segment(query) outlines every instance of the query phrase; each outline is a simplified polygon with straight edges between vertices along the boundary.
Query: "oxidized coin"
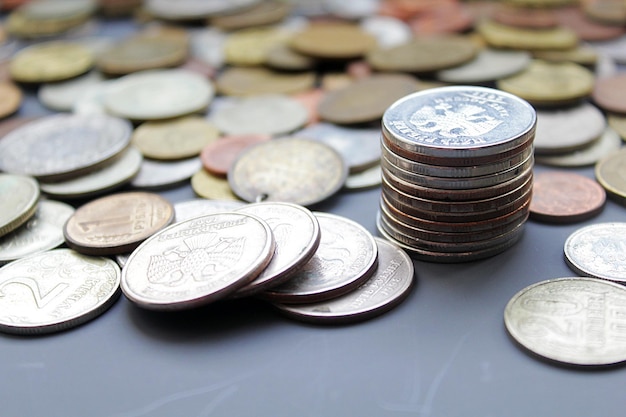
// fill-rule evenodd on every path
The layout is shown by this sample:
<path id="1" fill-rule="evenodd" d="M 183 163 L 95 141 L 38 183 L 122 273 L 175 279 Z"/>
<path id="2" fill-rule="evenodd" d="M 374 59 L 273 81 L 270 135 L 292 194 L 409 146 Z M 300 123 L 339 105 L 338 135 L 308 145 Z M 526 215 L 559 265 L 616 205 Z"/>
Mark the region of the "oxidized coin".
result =
<path id="1" fill-rule="evenodd" d="M 83 45 L 59 41 L 53 41 L 30 46 L 16 53 L 10 64 L 10 71 L 12 79 L 19 82 L 34 83 L 62 81 L 80 75 L 88 71 L 93 66 L 93 56 L 89 49 Z"/>
<path id="2" fill-rule="evenodd" d="M 315 216 L 305 207 L 291 203 L 271 202 L 249 204 L 237 209 L 236 211 L 255 215 L 267 222 L 272 230 L 276 245 L 275 251 L 271 261 L 261 273 L 253 281 L 236 291 L 233 297 L 242 297 L 256 294 L 275 286 L 283 283 L 287 280 L 312 258 L 319 246 L 321 237 L 319 222 Z"/>
<path id="3" fill-rule="evenodd" d="M 54 249 L 11 262 L 0 269 L 0 330 L 8 333 L 27 334 L 39 334 L 65 330 L 80 325 L 104 313 L 119 297 L 120 269 L 114 261 L 107 258 L 86 256 L 69 249 Z"/>
<path id="4" fill-rule="evenodd" d="M 535 162 L 539 164 L 563 167 L 581 167 L 596 164 L 598 161 L 619 150 L 622 144 L 622 141 L 618 134 L 611 128 L 606 128 L 601 136 L 590 144 L 583 148 L 562 154 L 550 155 L 535 155 Z"/>
<path id="5" fill-rule="evenodd" d="M 135 188 L 156 190 L 168 188 L 179 184 L 191 178 L 202 166 L 199 156 L 185 159 L 174 161 L 161 161 L 144 158 L 138 173 L 131 179 L 131 186 Z"/>
<path id="6" fill-rule="evenodd" d="M 201 168 L 191 177 L 191 186 L 195 194 L 206 199 L 235 200 L 240 201 L 238 197 L 233 192 L 227 179 L 213 174 Z"/>
<path id="7" fill-rule="evenodd" d="M 618 74 L 611 76 L 597 79 L 594 86 L 592 94 L 592 98 L 596 105 L 606 111 L 618 113 L 626 113 L 626 105 L 624 102 L 623 98 L 626 91 L 626 74 Z"/>
<path id="8" fill-rule="evenodd" d="M 569 277 L 543 281 L 525 288 L 513 296 L 506 306 L 504 313 L 504 322 L 508 331 L 517 342 L 533 353 L 548 359 L 567 364 L 587 366 L 609 365 L 626 361 L 626 290 L 623 286 L 603 280 L 578 277 Z"/>
<path id="9" fill-rule="evenodd" d="M 626 149 L 622 149 L 615 152 L 598 161 L 595 167 L 595 176 L 597 181 L 602 185 L 609 195 L 614 197 L 621 202 L 626 202 Z"/>
<path id="10" fill-rule="evenodd" d="M 68 218 L 74 213 L 74 208 L 65 203 L 49 200 L 43 200 L 38 203 L 36 212 L 26 223 L 12 232 L 0 238 L 0 263 L 12 261 L 36 253 L 55 248 L 64 243 L 63 227 Z"/>
<path id="11" fill-rule="evenodd" d="M 341 156 L 332 147 L 317 141 L 293 137 L 276 138 L 253 146 L 242 153 L 228 171 L 228 181 L 234 193 L 247 202 L 270 201 L 283 201 L 308 206 L 324 200 L 337 192 L 343 185 L 347 176 L 348 169 Z"/>
<path id="12" fill-rule="evenodd" d="M 276 303 L 275 306 L 283 313 L 288 316 L 299 320 L 317 323 L 350 323 L 369 319 L 387 312 L 401 303 L 410 293 L 415 281 L 413 261 L 402 249 L 386 240 L 375 237 L 378 251 L 378 263 L 376 271 L 366 282 L 356 289 L 340 297 L 323 302 L 296 305 L 280 304 Z"/>
<path id="13" fill-rule="evenodd" d="M 0 118 L 6 117 L 16 112 L 20 106 L 22 102 L 23 95 L 21 90 L 14 84 L 10 82 L 0 82 Z"/>
<path id="14" fill-rule="evenodd" d="M 242 151 L 255 144 L 270 140 L 272 136 L 264 134 L 249 134 L 247 135 L 232 135 L 223 137 L 209 144 L 202 149 L 200 156 L 204 169 L 215 175 L 226 177 L 230 167 Z"/>
<path id="15" fill-rule="evenodd" d="M 530 215 L 533 219 L 542 221 L 560 223 L 580 222 L 595 216 L 602 211 L 606 198 L 606 193 L 602 186 L 593 180 L 576 173 L 568 172 L 549 171 L 539 173 L 534 175 L 532 197 L 530 207 Z"/>
<path id="16" fill-rule="evenodd" d="M 129 144 L 132 126 L 128 121 L 115 117 L 103 115 L 80 115 L 58 114 L 40 118 L 16 129 L 4 136 L 0 142 L 0 169 L 9 172 L 34 176 L 46 180 L 58 180 L 71 178 L 94 169 L 120 153 Z"/>
<path id="17" fill-rule="evenodd" d="M 0 173 L 0 237 L 16 229 L 24 223 L 35 214 L 40 194 L 38 183 L 32 178 L 25 176 Z"/>
<path id="18" fill-rule="evenodd" d="M 350 59 L 362 56 L 377 45 L 376 39 L 357 25 L 346 23 L 321 22 L 308 25 L 307 27 L 292 37 L 289 44 L 294 50 L 305 55 L 323 59 Z"/>
<path id="19" fill-rule="evenodd" d="M 263 293 L 263 297 L 272 301 L 290 304 L 312 303 L 331 299 L 350 292 L 369 279 L 376 269 L 378 254 L 376 242 L 371 234 L 361 225 L 344 217 L 327 213 L 315 212 L 321 229 L 321 240 L 317 250 L 311 259 L 284 284 L 270 289 Z"/>
<path id="20" fill-rule="evenodd" d="M 577 273 L 587 276 L 605 279 L 622 283 L 626 282 L 626 260 L 623 255 L 623 249 L 626 245 L 626 223 L 615 223 L 603 223 L 590 225 L 577 230 L 568 237 L 564 245 L 564 253 L 567 264 Z"/>
<path id="21" fill-rule="evenodd" d="M 274 253 L 275 243 L 270 226 L 258 217 L 246 213 L 224 212 L 194 218 L 172 225 L 148 239 L 131 254 L 122 272 L 122 290 L 129 300 L 141 307 L 154 310 L 176 310 L 187 309 L 207 304 L 227 296 L 251 281 L 268 265 Z"/>
<path id="22" fill-rule="evenodd" d="M 171 223 L 174 216 L 173 205 L 157 194 L 142 192 L 125 192 L 102 197 L 80 206 L 64 226 L 64 234 L 67 245 L 83 254 L 106 255 L 128 252 L 134 249 L 143 241 Z"/>
<path id="23" fill-rule="evenodd" d="M 181 201 L 174 204 L 175 218 L 175 222 L 181 222 L 196 217 L 222 212 L 235 210 L 247 204 L 241 201 L 229 200 L 219 200 L 211 199 L 197 198 L 195 199 Z"/>

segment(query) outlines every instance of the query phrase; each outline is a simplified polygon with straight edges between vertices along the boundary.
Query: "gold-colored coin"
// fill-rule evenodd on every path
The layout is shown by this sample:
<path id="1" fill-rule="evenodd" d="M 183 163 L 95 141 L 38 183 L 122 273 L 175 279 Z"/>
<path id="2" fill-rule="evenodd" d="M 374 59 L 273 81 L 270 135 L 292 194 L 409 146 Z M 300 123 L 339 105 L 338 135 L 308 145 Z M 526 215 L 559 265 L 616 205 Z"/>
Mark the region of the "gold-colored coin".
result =
<path id="1" fill-rule="evenodd" d="M 345 23 L 313 23 L 300 32 L 294 35 L 290 41 L 290 46 L 300 53 L 317 58 L 326 59 L 350 59 L 362 56 L 372 49 L 377 46 L 376 38 L 365 31 L 357 25 Z"/>
<path id="2" fill-rule="evenodd" d="M 490 20 L 485 20 L 477 24 L 476 30 L 483 36 L 488 45 L 497 48 L 506 48 L 528 50 L 563 50 L 575 48 L 578 44 L 578 36 L 571 30 L 563 27 L 559 27 L 543 29 L 528 29 L 504 25 L 495 22 Z"/>
<path id="3" fill-rule="evenodd" d="M 224 46 L 224 51 L 226 63 L 238 66 L 250 66 L 261 65 L 265 62 L 268 51 L 278 45 L 283 44 L 289 39 L 290 35 L 288 31 L 274 27 L 243 29 L 233 33 L 227 37 Z"/>
<path id="4" fill-rule="evenodd" d="M 232 96 L 241 96 L 265 94 L 292 94 L 308 90 L 314 86 L 315 82 L 315 75 L 313 72 L 295 73 L 285 73 L 259 67 L 231 67 L 225 69 L 221 74 L 216 81 L 216 88 L 220 94 Z"/>
<path id="5" fill-rule="evenodd" d="M 291 48 L 286 44 L 279 44 L 269 49 L 266 53 L 264 64 L 271 68 L 287 71 L 302 71 L 311 70 L 314 68 L 316 61 L 315 59 L 297 52 Z"/>
<path id="6" fill-rule="evenodd" d="M 198 156 L 204 147 L 218 139 L 219 133 L 216 127 L 202 117 L 196 116 L 188 116 L 164 121 L 152 121 L 144 123 L 135 129 L 131 141 L 141 152 L 146 157 L 162 160 L 175 160 Z"/>
<path id="7" fill-rule="evenodd" d="M 86 7 L 81 10 L 77 9 L 71 12 L 64 14 L 52 14 L 39 13 L 35 10 L 32 10 L 33 5 L 47 3 L 44 1 L 30 2 L 10 13 L 6 22 L 7 30 L 11 35 L 22 38 L 32 39 L 58 35 L 75 28 L 87 22 L 93 12 L 93 9 Z M 81 2 L 72 2 L 74 3 L 80 6 Z M 83 2 L 86 5 L 91 2 Z"/>
<path id="8" fill-rule="evenodd" d="M 93 67 L 94 59 L 91 51 L 85 46 L 75 43 L 59 41 L 51 41 L 30 46 L 16 53 L 11 62 L 9 68 L 12 79 L 19 82 L 34 83 L 52 82 L 65 80 L 83 74 Z"/>
<path id="9" fill-rule="evenodd" d="M 253 27 L 278 23 L 288 16 L 292 8 L 288 2 L 272 0 L 267 0 L 245 9 L 241 11 L 230 14 L 219 15 L 209 19 L 209 25 L 224 30 L 229 31 Z"/>
<path id="10" fill-rule="evenodd" d="M 20 106 L 22 101 L 23 95 L 22 91 L 15 84 L 8 82 L 0 82 L 0 118 L 6 117 L 16 112 Z"/>
<path id="11" fill-rule="evenodd" d="M 596 180 L 600 183 L 610 196 L 614 198 L 623 204 L 626 204 L 626 149 L 622 149 L 598 161 L 595 167 L 595 174 Z"/>
<path id="12" fill-rule="evenodd" d="M 552 62 L 571 62 L 592 68 L 598 62 L 598 53 L 591 46 L 579 45 L 573 49 L 559 50 L 545 50 L 533 51 L 532 55 L 534 58 Z"/>
<path id="13" fill-rule="evenodd" d="M 496 85 L 500 89 L 518 96 L 528 101 L 533 105 L 544 106 L 564 105 L 574 103 L 590 95 L 594 85 L 594 76 L 591 71 L 580 65 L 569 62 L 556 63 L 539 60 L 534 60 L 525 70 L 515 75 L 497 81 Z"/>
<path id="14" fill-rule="evenodd" d="M 191 185 L 193 190 L 199 197 L 217 200 L 234 200 L 241 201 L 233 192 L 227 179 L 211 174 L 203 168 L 196 172 L 191 178 Z"/>
<path id="15" fill-rule="evenodd" d="M 622 139 L 624 141 L 626 141 L 626 115 L 611 113 L 613 114 L 609 114 L 607 118 L 609 126 L 615 130 Z"/>

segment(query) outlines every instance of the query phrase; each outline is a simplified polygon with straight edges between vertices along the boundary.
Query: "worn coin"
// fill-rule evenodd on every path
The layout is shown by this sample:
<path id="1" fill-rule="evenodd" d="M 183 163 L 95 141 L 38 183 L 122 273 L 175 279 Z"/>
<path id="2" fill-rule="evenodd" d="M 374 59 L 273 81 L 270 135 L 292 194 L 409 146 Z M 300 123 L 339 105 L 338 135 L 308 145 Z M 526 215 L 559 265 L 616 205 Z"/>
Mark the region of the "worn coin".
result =
<path id="1" fill-rule="evenodd" d="M 611 128 L 607 127 L 601 136 L 585 147 L 574 151 L 562 154 L 548 155 L 535 155 L 535 162 L 539 164 L 563 167 L 579 167 L 593 165 L 610 154 L 620 149 L 622 141 L 617 133 Z"/>
<path id="2" fill-rule="evenodd" d="M 225 60 L 226 64 L 233 66 L 260 66 L 265 62 L 269 51 L 278 45 L 285 44 L 291 35 L 291 32 L 282 28 L 275 26 L 263 26 L 238 30 L 230 34 L 227 38 L 224 45 Z"/>
<path id="3" fill-rule="evenodd" d="M 525 51 L 507 50 L 488 48 L 484 48 L 479 51 L 475 58 L 464 64 L 437 72 L 435 77 L 440 81 L 459 84 L 473 84 L 484 83 L 513 75 L 525 69 L 531 63 L 531 54 Z"/>
<path id="4" fill-rule="evenodd" d="M 312 72 L 279 72 L 268 68 L 258 67 L 230 67 L 225 69 L 218 77 L 216 81 L 216 87 L 218 92 L 224 95 L 235 96 L 245 96 L 265 94 L 292 94 L 308 90 L 314 86 L 315 82 L 315 74 Z"/>
<path id="5" fill-rule="evenodd" d="M 92 86 L 98 85 L 104 81 L 103 75 L 95 70 L 82 76 L 65 81 L 60 82 L 43 84 L 38 90 L 37 97 L 41 104 L 52 110 L 59 111 L 64 111 L 71 112 L 76 102 L 87 89 Z"/>
<path id="6" fill-rule="evenodd" d="M 69 249 L 53 249 L 11 262 L 0 269 L 0 312 L 0 330 L 9 333 L 34 335 L 65 330 L 77 326 L 95 318 L 106 311 L 119 297 L 120 269 L 114 261 L 108 258 L 86 256 Z"/>
<path id="7" fill-rule="evenodd" d="M 192 176 L 190 182 L 194 193 L 200 197 L 208 199 L 227 200 L 231 200 L 242 201 L 233 192 L 227 179 L 213 174 L 202 168 L 196 171 Z"/>
<path id="8" fill-rule="evenodd" d="M 317 23 L 311 23 L 302 30 L 291 37 L 289 44 L 294 50 L 305 55 L 321 59 L 352 59 L 362 56 L 377 45 L 376 39 L 357 25 L 348 23 L 326 22 L 319 22 Z"/>
<path id="9" fill-rule="evenodd" d="M 169 188 L 188 180 L 202 167 L 202 163 L 199 157 L 194 157 L 173 161 L 162 161 L 145 158 L 143 158 L 139 171 L 131 180 L 131 186 L 135 188 L 147 190 L 155 190 Z"/>
<path id="10" fill-rule="evenodd" d="M 10 73 L 13 80 L 26 83 L 41 83 L 65 80 L 85 73 L 93 66 L 94 60 L 93 55 L 89 49 L 80 44 L 62 41 L 52 41 L 35 44 L 25 48 L 16 53 L 10 62 Z"/>
<path id="11" fill-rule="evenodd" d="M 0 205 L 0 237 L 16 229 L 24 223 L 35 214 L 40 194 L 37 181 L 30 177 L 26 176 L 0 173 Z"/>
<path id="12" fill-rule="evenodd" d="M 80 206 L 64 226 L 64 234 L 67 245 L 81 253 L 96 255 L 107 255 L 128 252 L 134 249 L 143 241 L 172 222 L 174 213 L 172 204 L 164 198 L 156 194 L 144 192 L 124 192 L 101 197 Z"/>
<path id="13" fill-rule="evenodd" d="M 221 14 L 209 18 L 209 24 L 213 27 L 228 31 L 232 31 L 251 27 L 268 25 L 277 23 L 286 18 L 291 11 L 291 4 L 280 1 L 272 0 L 266 0 L 240 10 L 227 14 Z"/>
<path id="14" fill-rule="evenodd" d="M 242 201 L 208 199 L 200 198 L 193 198 L 195 199 L 180 201 L 174 204 L 175 218 L 175 222 L 181 222 L 192 218 L 210 214 L 228 211 L 233 211 L 247 204 Z"/>
<path id="15" fill-rule="evenodd" d="M 242 153 L 228 171 L 228 181 L 234 193 L 247 202 L 266 201 L 283 201 L 308 206 L 319 202 L 331 196 L 341 189 L 347 176 L 348 169 L 339 153 L 326 144 L 313 140 L 294 137 L 276 138 L 253 146 Z"/>
<path id="16" fill-rule="evenodd" d="M 504 323 L 509 333 L 519 344 L 533 353 L 545 358 L 565 364 L 588 366 L 598 366 L 619 363 L 626 360 L 626 343 L 623 330 L 626 324 L 622 312 L 626 303 L 626 290 L 623 286 L 603 280 L 578 277 L 566 277 L 539 282 L 523 289 L 513 296 L 504 309 Z"/>
<path id="17" fill-rule="evenodd" d="M 266 222 L 251 214 L 240 212 L 223 212 L 193 218 L 173 225 L 154 235 L 133 251 L 122 271 L 122 290 L 129 300 L 141 307 L 154 310 L 176 310 L 187 309 L 207 304 L 226 297 L 253 280 L 271 261 L 276 246 L 271 229 Z"/>
<path id="18" fill-rule="evenodd" d="M 68 218 L 74 213 L 74 208 L 67 204 L 56 201 L 43 199 L 38 203 L 36 213 L 24 224 L 18 228 L 0 238 L 0 263 L 8 262 L 28 256 L 32 254 L 52 249 L 57 247 L 64 243 L 63 227 Z"/>
<path id="19" fill-rule="evenodd" d="M 531 50 L 564 50 L 574 48 L 578 43 L 578 38 L 572 30 L 560 26 L 540 30 L 510 26 L 501 24 L 489 19 L 484 19 L 476 25 L 476 30 L 484 39 L 489 46 L 496 48 Z"/>
<path id="20" fill-rule="evenodd" d="M 614 152 L 597 162 L 595 166 L 595 175 L 596 179 L 604 188 L 610 196 L 614 197 L 621 202 L 626 202 L 626 149 L 621 149 L 615 152 Z"/>
<path id="21" fill-rule="evenodd" d="M 623 114 L 626 113 L 626 104 L 624 104 L 623 96 L 626 89 L 626 74 L 622 74 L 620 73 L 613 76 L 605 77 L 596 80 L 591 97 L 595 104 L 605 111 L 619 113 Z"/>
<path id="22" fill-rule="evenodd" d="M 359 190 L 377 187 L 381 185 L 382 177 L 382 170 L 380 164 L 375 164 L 377 165 L 358 172 L 349 174 L 344 184 L 344 188 L 348 190 Z"/>
<path id="23" fill-rule="evenodd" d="M 202 165 L 205 169 L 215 175 L 226 177 L 230 167 L 242 151 L 255 144 L 270 140 L 272 136 L 265 134 L 250 134 L 246 135 L 232 135 L 223 137 L 209 144 L 203 148 L 200 154 Z"/>

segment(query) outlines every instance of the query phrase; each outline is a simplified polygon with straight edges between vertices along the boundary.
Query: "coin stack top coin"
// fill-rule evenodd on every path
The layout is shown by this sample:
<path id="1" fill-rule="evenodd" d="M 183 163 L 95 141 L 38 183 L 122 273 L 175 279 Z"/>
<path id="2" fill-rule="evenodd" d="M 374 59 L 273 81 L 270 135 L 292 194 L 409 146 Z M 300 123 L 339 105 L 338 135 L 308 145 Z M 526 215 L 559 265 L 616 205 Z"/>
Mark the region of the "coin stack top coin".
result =
<path id="1" fill-rule="evenodd" d="M 380 234 L 399 244 L 418 258 L 443 262 L 457 262 L 492 256 L 508 248 L 520 238 L 528 212 L 532 189 L 533 141 L 536 123 L 536 113 L 529 103 L 511 94 L 486 87 L 451 86 L 430 89 L 411 94 L 397 101 L 388 108 L 382 119 L 382 189 L 378 225 Z"/>

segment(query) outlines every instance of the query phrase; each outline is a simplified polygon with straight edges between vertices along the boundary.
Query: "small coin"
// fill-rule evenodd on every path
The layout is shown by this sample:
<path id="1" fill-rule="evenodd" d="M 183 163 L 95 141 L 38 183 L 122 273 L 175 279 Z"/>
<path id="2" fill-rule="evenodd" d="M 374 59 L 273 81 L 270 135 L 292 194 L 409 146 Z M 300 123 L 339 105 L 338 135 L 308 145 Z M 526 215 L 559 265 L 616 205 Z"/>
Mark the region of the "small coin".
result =
<path id="1" fill-rule="evenodd" d="M 542 281 L 524 288 L 512 297 L 504 311 L 504 323 L 511 336 L 522 346 L 537 355 L 561 363 L 585 366 L 598 366 L 619 363 L 626 360 L 626 344 L 623 334 L 624 321 L 622 312 L 626 303 L 626 290 L 623 286 L 603 280 L 578 277 L 570 277 Z"/>
<path id="2" fill-rule="evenodd" d="M 172 222 L 174 214 L 173 207 L 167 200 L 156 194 L 144 192 L 127 192 L 114 194 L 99 198 L 80 206 L 64 226 L 64 234 L 67 245 L 81 253 L 97 255 L 108 255 L 128 252 L 134 249 L 143 241 Z"/>
<path id="3" fill-rule="evenodd" d="M 284 43 L 280 43 L 271 47 L 271 48 L 266 51 L 263 64 L 273 69 L 288 71 L 305 71 L 313 69 L 316 63 L 315 59 L 297 52 Z"/>
<path id="4" fill-rule="evenodd" d="M 224 46 L 225 59 L 227 64 L 234 66 L 258 66 L 263 65 L 267 58 L 269 51 L 278 45 L 285 44 L 291 35 L 290 31 L 274 26 L 265 26 L 238 30 L 230 34 L 226 40 Z"/>
<path id="5" fill-rule="evenodd" d="M 99 72 L 93 71 L 82 76 L 65 81 L 60 82 L 43 84 L 38 90 L 37 95 L 38 100 L 45 106 L 51 110 L 71 112 L 75 104 L 81 96 L 89 87 L 98 85 L 104 81 L 103 77 Z"/>
<path id="6" fill-rule="evenodd" d="M 293 35 L 290 41 L 290 46 L 298 52 L 308 56 L 323 59 L 350 59 L 362 56 L 376 46 L 376 39 L 357 25 L 346 23 L 341 23 L 322 22 L 318 23 L 311 23 L 303 30 Z"/>
<path id="7" fill-rule="evenodd" d="M 370 278 L 358 288 L 340 297 L 323 302 L 308 304 L 275 304 L 279 311 L 290 317 L 304 321 L 333 324 L 350 323 L 373 318 L 387 312 L 401 303 L 409 294 L 415 282 L 415 276 L 413 262 L 407 254 L 396 245 L 386 240 L 375 237 L 378 251 L 378 265 L 376 270 Z"/>
<path id="8" fill-rule="evenodd" d="M 74 29 L 78 30 L 88 22 L 91 12 L 85 13 L 71 13 L 63 16 L 55 15 L 42 16 L 42 15 L 36 16 L 28 10 L 34 4 L 40 5 L 55 4 L 49 9 L 54 9 L 58 1 L 53 1 L 46 0 L 42 1 L 30 1 L 10 13 L 6 21 L 7 31 L 12 35 L 18 38 L 29 39 L 37 39 L 55 36 L 65 34 Z M 94 5 L 95 2 L 90 1 L 80 2 L 76 1 L 73 3 L 81 3 Z M 60 10 L 65 9 L 61 6 Z"/>
<path id="9" fill-rule="evenodd" d="M 0 236 L 3 236 L 16 229 L 29 220 L 35 213 L 40 194 L 38 183 L 32 178 L 26 176 L 0 173 L 0 205 Z"/>
<path id="10" fill-rule="evenodd" d="M 13 80 L 26 83 L 40 83 L 62 81 L 85 73 L 93 66 L 94 60 L 92 53 L 85 46 L 74 43 L 59 41 L 52 41 L 33 45 L 25 48 L 16 53 L 10 64 L 10 72 Z"/>
<path id="11" fill-rule="evenodd" d="M 42 200 L 38 203 L 36 213 L 24 224 L 18 228 L 0 238 L 0 263 L 8 262 L 28 256 L 32 254 L 52 249 L 57 247 L 64 243 L 63 227 L 68 218 L 74 213 L 74 208 L 64 203 L 51 200 Z"/>
<path id="12" fill-rule="evenodd" d="M 459 84 L 472 84 L 483 83 L 511 76 L 525 69 L 531 63 L 531 56 L 527 51 L 506 50 L 487 48 L 480 50 L 476 57 L 472 60 L 459 66 L 437 72 L 436 77 L 440 81 Z"/>
<path id="13" fill-rule="evenodd" d="M 266 141 L 271 139 L 271 136 L 263 134 L 250 134 L 246 135 L 232 135 L 223 137 L 209 144 L 202 149 L 200 156 L 204 169 L 217 176 L 226 177 L 229 169 L 241 152 L 252 145 Z"/>
<path id="14" fill-rule="evenodd" d="M 350 190 L 359 190 L 377 187 L 381 184 L 382 173 L 382 169 L 379 163 L 374 166 L 358 172 L 349 174 L 344 184 L 344 188 Z"/>
<path id="15" fill-rule="evenodd" d="M 601 78 L 596 80 L 591 97 L 595 104 L 605 111 L 619 113 L 623 114 L 626 113 L 626 105 L 624 104 L 623 95 L 626 90 L 626 74 L 615 74 L 617 75 Z"/>
<path id="16" fill-rule="evenodd" d="M 150 190 L 155 190 L 164 189 L 178 185 L 188 180 L 203 166 L 199 156 L 185 159 L 173 161 L 162 161 L 145 158 L 143 158 L 139 171 L 132 179 L 130 183 L 132 187 L 139 189 Z"/>
<path id="17" fill-rule="evenodd" d="M 195 172 L 191 178 L 191 186 L 195 194 L 202 198 L 222 200 L 232 200 L 241 201 L 233 192 L 227 179 L 213 174 L 202 168 Z"/>
<path id="18" fill-rule="evenodd" d="M 116 263 L 109 258 L 85 256 L 69 249 L 53 249 L 11 262 L 0 269 L 0 312 L 0 330 L 10 333 L 23 334 L 41 334 L 65 330 L 77 326 L 95 318 L 112 306 L 119 296 L 120 270 Z"/>
<path id="19" fill-rule="evenodd" d="M 235 210 L 247 204 L 241 201 L 229 200 L 218 200 L 212 199 L 196 198 L 196 199 L 181 201 L 174 204 L 175 218 L 175 222 L 179 222 L 209 214 Z"/>
<path id="20" fill-rule="evenodd" d="M 369 232 L 359 224 L 342 216 L 327 213 L 315 212 L 321 231 L 321 240 L 317 250 L 311 259 L 284 284 L 271 288 L 263 293 L 263 297 L 269 300 L 282 303 L 293 304 L 311 303 L 328 300 L 350 292 L 366 281 L 374 272 L 377 266 L 378 254 L 376 242 Z"/>
<path id="21" fill-rule="evenodd" d="M 239 212 L 222 212 L 194 218 L 171 225 L 147 240 L 132 253 L 123 269 L 121 286 L 124 293 L 129 300 L 141 307 L 154 310 L 176 310 L 187 309 L 207 304 L 230 295 L 257 277 L 271 260 L 274 253 L 275 244 L 271 228 L 266 222 L 250 214 Z"/>
<path id="22" fill-rule="evenodd" d="M 621 149 L 615 152 L 614 152 L 597 162 L 595 166 L 595 175 L 596 179 L 604 188 L 610 196 L 614 197 L 621 202 L 626 202 L 626 149 Z"/>
<path id="23" fill-rule="evenodd" d="M 597 139 L 584 148 L 579 149 L 575 151 L 562 154 L 544 156 L 540 155 L 535 156 L 535 162 L 539 164 L 563 167 L 579 167 L 593 165 L 610 154 L 620 149 L 622 141 L 617 133 L 611 128 L 606 128 L 601 137 Z"/>
<path id="24" fill-rule="evenodd" d="M 268 68 L 256 67 L 230 67 L 225 69 L 218 77 L 216 81 L 216 87 L 218 92 L 224 95 L 233 96 L 246 96 L 264 94 L 292 94 L 308 90 L 314 86 L 315 82 L 315 74 L 312 72 L 279 72 Z"/>
<path id="25" fill-rule="evenodd" d="M 247 202 L 266 201 L 283 201 L 308 206 L 319 202 L 331 196 L 341 189 L 347 176 L 348 169 L 339 153 L 326 144 L 312 140 L 293 137 L 284 137 L 254 145 L 243 152 L 231 167 L 228 173 L 228 181 L 234 193 Z"/>
<path id="26" fill-rule="evenodd" d="M 572 30 L 562 27 L 551 28 L 539 30 L 526 28 L 522 28 L 501 24 L 489 19 L 485 19 L 478 23 L 476 27 L 477 32 L 481 35 L 489 46 L 496 48 L 505 48 L 527 50 L 564 50 L 574 48 L 578 43 L 578 38 Z"/>
<path id="27" fill-rule="evenodd" d="M 174 3 L 168 0 L 146 0 L 143 5 L 151 15 L 168 20 L 196 20 L 222 14 L 228 14 L 255 5 L 260 0 L 233 0 L 226 2 L 219 0 L 205 0 L 201 1 L 195 0 L 180 0 Z"/>

